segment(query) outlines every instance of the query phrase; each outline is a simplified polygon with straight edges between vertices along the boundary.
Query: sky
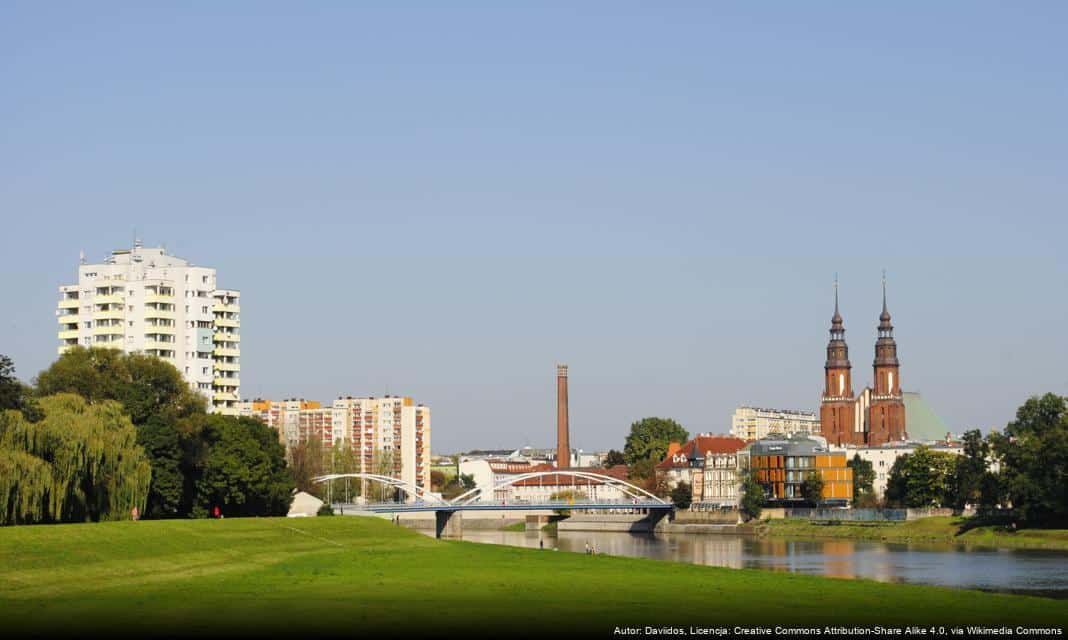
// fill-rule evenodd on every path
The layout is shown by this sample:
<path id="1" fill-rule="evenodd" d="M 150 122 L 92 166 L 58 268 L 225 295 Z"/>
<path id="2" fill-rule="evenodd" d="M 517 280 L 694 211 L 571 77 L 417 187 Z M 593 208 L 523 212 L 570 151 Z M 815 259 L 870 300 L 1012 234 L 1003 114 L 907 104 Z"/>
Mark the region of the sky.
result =
<path id="1" fill-rule="evenodd" d="M 135 238 L 218 270 L 220 286 L 242 291 L 242 396 L 274 398 L 401 394 L 431 406 L 434 452 L 555 444 L 555 364 L 570 365 L 571 443 L 588 451 L 622 447 L 631 423 L 645 416 L 673 417 L 691 432 L 726 432 L 737 404 L 818 410 L 836 272 L 856 388 L 869 384 L 884 268 L 905 390 L 921 392 L 952 429 L 1003 427 L 1029 395 L 1050 392 L 1068 395 L 1068 210 L 1068 39 L 1068 5 L 1059 2 L 731 3 L 546 2 L 542 3 L 277 2 L 95 3 L 0 2 L 0 265 L 3 275 L 1 351 L 14 359 L 18 375 L 28 381 L 55 358 L 57 286 L 75 281 L 79 250 L 96 262 Z"/>

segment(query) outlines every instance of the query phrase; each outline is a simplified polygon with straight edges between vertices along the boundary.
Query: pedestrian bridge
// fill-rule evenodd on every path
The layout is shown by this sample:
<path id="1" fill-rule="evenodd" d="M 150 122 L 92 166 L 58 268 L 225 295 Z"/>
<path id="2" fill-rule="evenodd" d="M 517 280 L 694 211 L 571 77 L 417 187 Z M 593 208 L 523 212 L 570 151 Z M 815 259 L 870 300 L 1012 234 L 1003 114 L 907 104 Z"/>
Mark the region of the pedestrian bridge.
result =
<path id="1" fill-rule="evenodd" d="M 312 482 L 319 483 L 348 478 L 370 481 L 397 490 L 405 496 L 404 501 L 359 502 L 338 505 L 343 512 L 356 513 L 392 514 L 422 512 L 435 512 L 437 519 L 437 533 L 439 537 L 448 526 L 453 514 L 465 511 L 552 511 L 567 510 L 600 511 L 655 512 L 666 513 L 674 508 L 672 504 L 639 487 L 615 477 L 584 471 L 555 470 L 512 475 L 488 488 L 477 487 L 451 499 L 445 499 L 422 488 L 389 476 L 363 473 L 331 474 L 315 477 Z M 609 487 L 626 497 L 619 499 L 579 498 L 559 499 L 498 499 L 494 497 L 499 491 L 518 483 L 550 476 L 570 476 L 575 482 L 571 485 L 557 485 L 577 489 L 584 487 Z"/>

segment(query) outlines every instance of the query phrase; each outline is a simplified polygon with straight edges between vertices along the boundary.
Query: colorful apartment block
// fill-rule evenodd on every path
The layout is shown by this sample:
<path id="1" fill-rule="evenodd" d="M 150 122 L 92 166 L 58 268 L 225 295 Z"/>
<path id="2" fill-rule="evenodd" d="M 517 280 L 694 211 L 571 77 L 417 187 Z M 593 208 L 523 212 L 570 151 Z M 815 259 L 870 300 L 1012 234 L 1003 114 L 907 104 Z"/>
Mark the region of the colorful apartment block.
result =
<path id="1" fill-rule="evenodd" d="M 258 418 L 266 424 L 278 430 L 280 439 L 288 448 L 299 442 L 306 442 L 313 437 L 318 438 L 325 447 L 348 446 L 354 453 L 357 462 L 355 472 L 387 475 L 430 491 L 430 442 L 431 420 L 429 407 L 415 404 L 411 397 L 387 396 L 381 397 L 341 397 L 325 408 L 319 402 L 296 399 L 282 401 L 252 400 L 240 403 L 240 414 Z"/>
<path id="2" fill-rule="evenodd" d="M 749 471 L 756 474 L 757 481 L 764 487 L 769 504 L 783 506 L 803 503 L 802 484 L 810 474 L 818 474 L 823 481 L 822 502 L 829 504 L 849 504 L 853 497 L 853 484 L 852 469 L 847 467 L 847 453 L 842 450 L 829 450 L 824 439 L 818 436 L 773 434 L 748 446 L 746 454 Z"/>

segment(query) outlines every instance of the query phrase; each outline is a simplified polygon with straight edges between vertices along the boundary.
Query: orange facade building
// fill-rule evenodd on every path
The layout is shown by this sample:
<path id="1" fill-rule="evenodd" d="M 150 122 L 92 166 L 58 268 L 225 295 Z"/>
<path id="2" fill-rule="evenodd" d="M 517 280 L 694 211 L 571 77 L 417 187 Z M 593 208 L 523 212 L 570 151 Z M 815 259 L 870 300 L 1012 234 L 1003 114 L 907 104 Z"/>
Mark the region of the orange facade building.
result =
<path id="1" fill-rule="evenodd" d="M 796 434 L 789 437 L 778 435 L 768 437 L 749 446 L 749 467 L 763 487 L 769 503 L 782 505 L 803 502 L 802 484 L 812 473 L 818 474 L 823 481 L 822 502 L 833 504 L 847 504 L 853 500 L 853 481 L 852 470 L 847 465 L 847 457 L 845 451 L 829 451 L 821 440 L 802 434 Z"/>

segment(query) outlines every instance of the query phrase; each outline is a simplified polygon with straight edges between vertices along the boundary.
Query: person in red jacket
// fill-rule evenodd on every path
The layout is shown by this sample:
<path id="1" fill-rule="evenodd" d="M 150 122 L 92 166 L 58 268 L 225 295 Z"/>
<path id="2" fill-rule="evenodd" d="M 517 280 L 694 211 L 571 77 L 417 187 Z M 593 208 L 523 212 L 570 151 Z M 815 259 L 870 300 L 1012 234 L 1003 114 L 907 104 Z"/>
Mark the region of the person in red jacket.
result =
<path id="1" fill-rule="evenodd" d="M 220 510 L 217 504 L 214 508 L 213 514 L 215 518 L 219 518 L 220 516 Z"/>

